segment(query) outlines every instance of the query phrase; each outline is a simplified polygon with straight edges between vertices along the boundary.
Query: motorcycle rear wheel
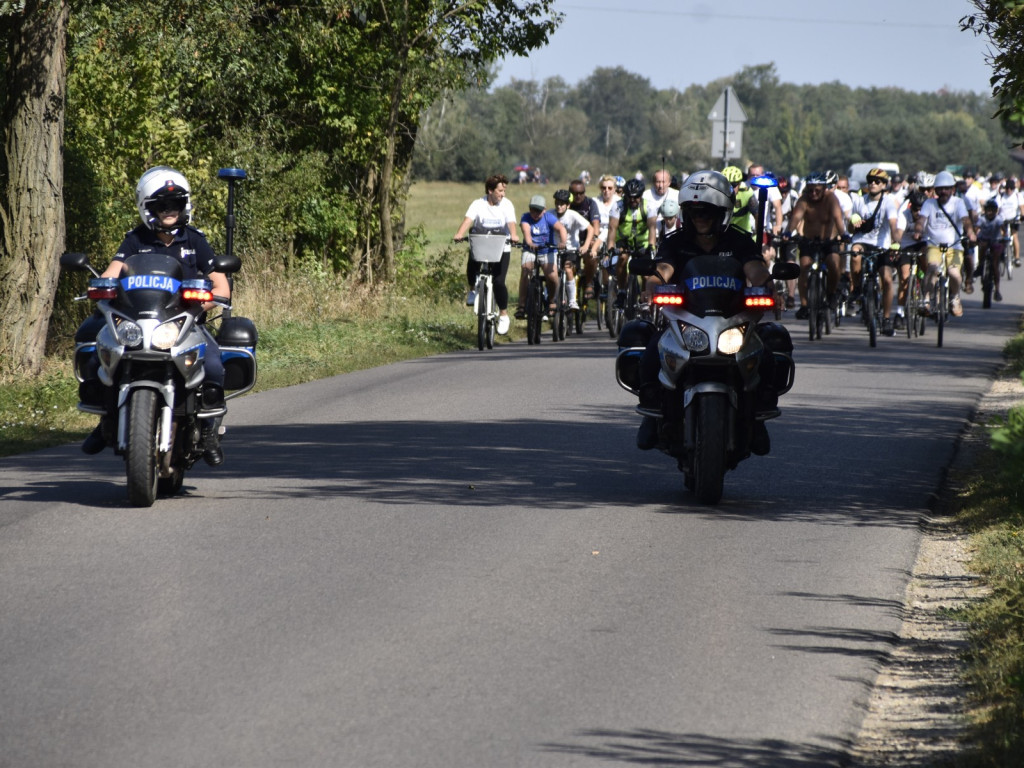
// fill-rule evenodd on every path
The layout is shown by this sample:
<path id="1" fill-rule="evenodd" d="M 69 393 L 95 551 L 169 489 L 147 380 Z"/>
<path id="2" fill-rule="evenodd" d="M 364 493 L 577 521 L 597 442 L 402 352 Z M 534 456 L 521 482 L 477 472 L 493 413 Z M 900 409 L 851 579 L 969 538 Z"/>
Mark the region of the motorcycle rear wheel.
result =
<path id="1" fill-rule="evenodd" d="M 125 455 L 128 497 L 132 506 L 151 507 L 157 497 L 158 487 L 157 454 L 158 431 L 157 412 L 157 394 L 151 389 L 138 389 L 132 394 L 128 410 L 129 428 L 127 449 Z"/>
<path id="2" fill-rule="evenodd" d="M 708 393 L 698 398 L 694 409 L 696 416 L 695 431 L 696 431 L 693 467 L 694 493 L 701 503 L 710 505 L 717 504 L 722 497 L 726 467 L 726 430 L 729 423 L 726 396 L 720 393 Z"/>

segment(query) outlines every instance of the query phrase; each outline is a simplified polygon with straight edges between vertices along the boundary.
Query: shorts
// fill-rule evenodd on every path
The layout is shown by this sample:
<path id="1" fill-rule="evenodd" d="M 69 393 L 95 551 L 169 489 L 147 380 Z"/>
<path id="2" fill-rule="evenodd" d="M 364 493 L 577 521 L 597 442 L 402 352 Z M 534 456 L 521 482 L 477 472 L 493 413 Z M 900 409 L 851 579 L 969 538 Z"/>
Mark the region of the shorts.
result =
<path id="1" fill-rule="evenodd" d="M 946 257 L 947 269 L 959 269 L 963 266 L 964 255 L 962 250 L 950 249 L 946 251 Z M 937 247 L 930 245 L 926 251 L 928 266 L 939 266 L 942 260 L 942 251 Z"/>
<path id="2" fill-rule="evenodd" d="M 532 265 L 536 261 L 543 265 L 551 265 L 555 264 L 555 258 L 558 252 L 554 250 L 546 250 L 537 254 L 524 248 L 522 255 L 522 266 Z"/>
<path id="3" fill-rule="evenodd" d="M 841 242 L 833 240 L 814 243 L 805 243 L 800 245 L 798 249 L 801 258 L 813 259 L 815 251 L 819 251 L 825 255 L 839 253 Z"/>

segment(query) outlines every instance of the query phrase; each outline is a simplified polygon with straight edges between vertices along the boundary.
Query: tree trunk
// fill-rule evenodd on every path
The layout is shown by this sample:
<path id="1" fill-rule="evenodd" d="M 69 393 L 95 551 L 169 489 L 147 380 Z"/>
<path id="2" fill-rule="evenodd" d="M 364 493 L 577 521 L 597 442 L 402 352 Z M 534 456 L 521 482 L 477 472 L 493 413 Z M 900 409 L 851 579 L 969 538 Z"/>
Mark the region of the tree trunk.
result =
<path id="1" fill-rule="evenodd" d="M 3 152 L 0 158 L 0 369 L 36 373 L 41 369 L 59 271 L 59 256 L 65 245 L 62 148 L 64 125 L 66 73 L 66 43 L 69 15 L 68 0 L 27 0 L 23 12 L 3 19 L 8 61 L 2 117 L 4 131 Z"/>

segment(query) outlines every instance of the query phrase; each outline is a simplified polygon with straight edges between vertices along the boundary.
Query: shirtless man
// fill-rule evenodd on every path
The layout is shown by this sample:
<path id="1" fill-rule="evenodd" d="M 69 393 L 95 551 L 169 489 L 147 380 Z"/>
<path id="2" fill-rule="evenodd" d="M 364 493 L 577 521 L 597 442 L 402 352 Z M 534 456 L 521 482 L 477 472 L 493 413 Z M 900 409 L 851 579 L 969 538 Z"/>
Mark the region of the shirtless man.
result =
<path id="1" fill-rule="evenodd" d="M 836 197 L 826 189 L 828 181 L 824 173 L 814 173 L 806 177 L 804 191 L 794 208 L 790 218 L 790 237 L 799 234 L 808 239 L 822 240 L 828 250 L 826 260 L 828 273 L 827 284 L 831 306 L 838 286 L 839 276 L 839 258 L 837 237 L 848 240 L 841 207 Z M 805 247 L 801 247 L 799 289 L 801 306 L 794 317 L 805 320 L 809 315 L 806 296 L 807 278 L 813 258 Z"/>

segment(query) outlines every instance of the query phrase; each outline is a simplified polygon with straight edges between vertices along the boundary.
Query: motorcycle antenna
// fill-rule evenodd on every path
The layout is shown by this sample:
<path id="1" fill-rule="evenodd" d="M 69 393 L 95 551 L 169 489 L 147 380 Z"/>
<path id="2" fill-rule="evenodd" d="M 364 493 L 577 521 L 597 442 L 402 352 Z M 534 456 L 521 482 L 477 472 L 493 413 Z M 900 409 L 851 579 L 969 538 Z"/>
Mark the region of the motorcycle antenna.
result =
<path id="1" fill-rule="evenodd" d="M 235 188 L 237 184 L 247 178 L 246 170 L 235 167 L 218 169 L 217 177 L 228 182 L 228 196 L 225 223 L 226 236 L 225 247 L 225 255 L 229 257 L 233 256 L 234 238 L 234 232 L 236 224 L 234 209 Z M 222 317 L 230 317 L 230 309 L 223 309 Z M 233 275 L 228 275 L 229 283 L 233 291 Z"/>

